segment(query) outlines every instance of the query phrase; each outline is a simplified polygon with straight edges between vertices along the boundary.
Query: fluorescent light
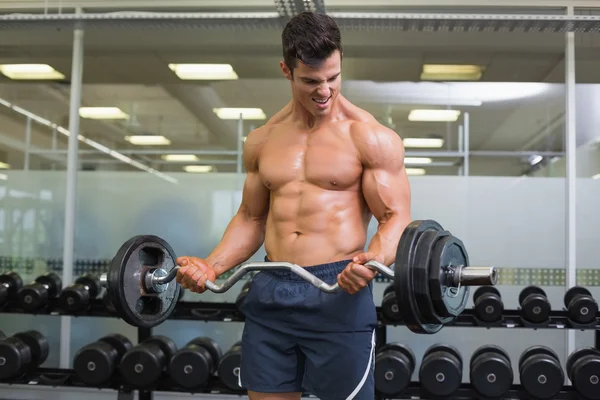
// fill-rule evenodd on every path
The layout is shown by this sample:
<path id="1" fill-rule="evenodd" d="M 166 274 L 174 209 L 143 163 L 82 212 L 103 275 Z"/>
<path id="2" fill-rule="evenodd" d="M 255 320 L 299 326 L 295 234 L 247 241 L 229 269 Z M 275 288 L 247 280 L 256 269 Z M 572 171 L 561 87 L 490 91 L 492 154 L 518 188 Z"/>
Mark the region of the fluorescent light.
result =
<path id="1" fill-rule="evenodd" d="M 79 114 L 82 118 L 97 119 L 127 119 L 130 117 L 117 107 L 81 107 L 79 110 Z"/>
<path id="2" fill-rule="evenodd" d="M 461 112 L 459 110 L 437 109 L 415 109 L 410 112 L 408 117 L 409 121 L 419 121 L 442 122 L 453 122 L 457 120 Z"/>
<path id="3" fill-rule="evenodd" d="M 543 160 L 543 157 L 540 155 L 531 155 L 528 160 L 531 166 L 533 166 L 537 164 Z"/>
<path id="4" fill-rule="evenodd" d="M 243 120 L 259 120 L 266 119 L 266 116 L 261 108 L 214 108 L 213 111 L 220 119 L 228 120 L 232 119 L 237 120 L 239 119 L 241 113 Z"/>
<path id="5" fill-rule="evenodd" d="M 407 175 L 413 175 L 411 176 L 420 175 L 425 175 L 426 173 L 425 169 L 419 168 L 406 168 Z"/>
<path id="6" fill-rule="evenodd" d="M 406 165 L 411 164 L 428 164 L 432 163 L 432 159 L 431 158 L 417 157 L 405 157 L 405 159 L 404 161 Z"/>
<path id="7" fill-rule="evenodd" d="M 185 172 L 196 173 L 204 173 L 212 171 L 212 166 L 202 165 L 189 165 L 184 167 Z"/>
<path id="8" fill-rule="evenodd" d="M 0 169 L 6 169 L 10 168 L 10 165 L 6 163 L 2 162 L 0 162 Z"/>
<path id="9" fill-rule="evenodd" d="M 126 136 L 124 139 L 135 145 L 167 145 L 171 144 L 171 141 L 165 137 L 160 135 L 135 135 L 131 136 Z"/>
<path id="10" fill-rule="evenodd" d="M 7 180 L 8 178 L 9 177 L 5 174 L 0 174 L 0 180 Z"/>
<path id="11" fill-rule="evenodd" d="M 592 179 L 600 179 L 600 174 L 595 174 L 597 175 L 592 176 Z"/>
<path id="12" fill-rule="evenodd" d="M 456 65 L 434 64 L 424 64 L 422 69 L 421 80 L 432 80 L 436 81 L 440 80 L 463 81 L 472 81 L 481 79 L 483 67 L 476 65 Z"/>
<path id="13" fill-rule="evenodd" d="M 440 138 L 407 138 L 403 139 L 404 148 L 440 148 L 443 146 L 444 140 Z"/>
<path id="14" fill-rule="evenodd" d="M 238 76 L 230 64 L 169 64 L 169 68 L 182 80 L 237 80 Z"/>
<path id="15" fill-rule="evenodd" d="M 65 79 L 65 76 L 49 65 L 45 64 L 5 64 L 0 66 L 0 73 L 13 80 L 58 80 Z"/>
<path id="16" fill-rule="evenodd" d="M 183 162 L 198 161 L 198 157 L 196 155 L 192 154 L 167 154 L 169 155 L 164 155 L 163 154 L 162 159 L 166 161 L 179 162 Z"/>

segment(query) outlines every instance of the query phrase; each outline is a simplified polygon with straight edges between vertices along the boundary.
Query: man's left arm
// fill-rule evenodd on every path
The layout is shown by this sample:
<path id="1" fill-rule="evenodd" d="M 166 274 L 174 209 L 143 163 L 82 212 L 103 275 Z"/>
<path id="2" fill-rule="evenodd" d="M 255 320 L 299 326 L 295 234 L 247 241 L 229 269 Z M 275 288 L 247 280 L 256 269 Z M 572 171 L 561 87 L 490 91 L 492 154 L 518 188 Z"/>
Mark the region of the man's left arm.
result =
<path id="1" fill-rule="evenodd" d="M 363 264 L 370 260 L 375 260 L 389 266 L 395 261 L 397 247 L 401 236 L 405 228 L 411 221 L 410 213 L 411 197 L 410 187 L 404 163 L 404 147 L 401 138 L 393 131 L 380 125 L 367 124 L 361 123 L 354 126 L 352 134 L 363 165 L 362 189 L 363 195 L 370 210 L 378 222 L 378 228 L 368 245 L 367 252 L 358 255 L 338 277 L 338 283 L 343 289 L 353 294 L 366 286 L 378 274 Z"/>

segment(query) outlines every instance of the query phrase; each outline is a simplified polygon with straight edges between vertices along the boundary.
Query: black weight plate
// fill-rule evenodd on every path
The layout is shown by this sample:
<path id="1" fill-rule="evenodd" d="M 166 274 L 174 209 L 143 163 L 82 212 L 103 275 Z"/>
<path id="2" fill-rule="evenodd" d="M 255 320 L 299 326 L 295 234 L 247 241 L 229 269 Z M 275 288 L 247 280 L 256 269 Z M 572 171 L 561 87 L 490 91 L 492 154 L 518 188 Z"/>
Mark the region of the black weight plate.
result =
<path id="1" fill-rule="evenodd" d="M 494 294 L 498 296 L 498 297 L 502 297 L 498 289 L 492 286 L 481 286 L 474 292 L 473 296 L 473 300 L 474 302 L 480 297 L 485 294 Z"/>
<path id="2" fill-rule="evenodd" d="M 239 384 L 239 378 L 241 363 L 241 346 L 236 344 L 221 358 L 218 369 L 219 378 L 223 384 L 231 390 L 236 391 L 241 391 L 243 390 Z"/>
<path id="3" fill-rule="evenodd" d="M 171 377 L 175 383 L 187 389 L 196 389 L 205 386 L 211 375 L 211 366 L 210 353 L 206 348 L 197 346 L 183 348 L 176 352 L 173 356 L 170 361 L 168 370 Z"/>
<path id="4" fill-rule="evenodd" d="M 556 352 L 550 348 L 546 346 L 540 345 L 534 345 L 526 349 L 520 356 L 518 363 L 519 366 L 523 364 L 527 358 L 540 354 L 549 356 L 559 362 L 559 358 Z"/>
<path id="5" fill-rule="evenodd" d="M 413 274 L 414 278 L 413 284 L 416 301 L 421 318 L 429 324 L 439 324 L 443 325 L 452 321 L 453 318 L 443 317 L 437 314 L 433 304 L 430 289 L 430 268 L 432 253 L 435 244 L 440 240 L 451 234 L 446 231 L 438 231 L 433 229 L 423 232 L 418 240 L 415 255 L 414 270 Z"/>
<path id="6" fill-rule="evenodd" d="M 541 288 L 537 286 L 532 285 L 526 287 L 520 292 L 518 300 L 520 305 L 521 304 L 522 304 L 526 297 L 532 294 L 538 294 L 545 297 L 546 295 L 545 291 Z"/>
<path id="7" fill-rule="evenodd" d="M 116 350 L 120 357 L 121 357 L 128 351 L 133 348 L 133 344 L 128 338 L 120 334 L 116 333 L 109 335 L 105 336 L 99 339 L 99 341 L 108 343 Z"/>
<path id="8" fill-rule="evenodd" d="M 8 297 L 13 298 L 16 296 L 18 291 L 23 287 L 23 283 L 22 279 L 19 274 L 11 271 L 0 275 L 0 284 L 8 286 Z"/>
<path id="9" fill-rule="evenodd" d="M 584 347 L 576 350 L 571 353 L 568 357 L 566 363 L 566 369 L 569 379 L 573 381 L 572 373 L 574 363 L 579 359 L 588 356 L 596 356 L 600 355 L 600 351 L 592 347 Z"/>
<path id="10" fill-rule="evenodd" d="M 73 362 L 73 368 L 77 375 L 86 385 L 95 386 L 100 386 L 109 382 L 113 376 L 119 362 L 113 358 L 112 355 L 115 349 L 112 345 L 106 342 L 97 341 L 99 342 L 89 344 L 81 348 L 75 355 Z"/>
<path id="11" fill-rule="evenodd" d="M 163 268 L 167 273 L 176 267 L 176 256 L 170 245 L 161 238 L 151 235 L 140 235 L 132 238 L 123 244 L 111 262 L 107 275 L 107 290 L 110 302 L 124 321 L 133 326 L 144 328 L 152 328 L 164 322 L 171 314 L 176 306 L 181 288 L 174 280 L 166 284 L 166 290 L 161 293 L 155 293 L 149 294 L 144 292 L 141 280 L 147 270 L 155 268 Z"/>
<path id="12" fill-rule="evenodd" d="M 551 399 L 555 397 L 558 392 L 562 389 L 564 380 L 564 374 L 558 360 L 546 353 L 536 353 L 533 351 L 529 357 L 522 359 L 522 363 L 519 368 L 520 380 L 526 392 L 536 399 Z"/>
<path id="13" fill-rule="evenodd" d="M 214 367 L 215 371 L 218 366 L 219 362 L 223 355 L 221 348 L 216 341 L 209 337 L 199 337 L 190 341 L 186 346 L 193 345 L 197 345 L 202 347 L 206 349 L 210 354 L 214 364 L 213 369 Z"/>
<path id="14" fill-rule="evenodd" d="M 414 287 L 415 252 L 418 238 L 424 232 L 428 230 L 443 230 L 440 224 L 431 220 L 416 220 L 409 223 L 403 232 L 397 249 L 394 272 L 394 283 L 396 296 L 403 322 L 412 332 L 426 334 L 436 333 L 444 327 L 440 324 L 428 324 L 421 318 L 415 296 Z"/>
<path id="15" fill-rule="evenodd" d="M 390 396 L 396 395 L 403 391 L 411 381 L 415 360 L 414 356 L 410 350 L 405 346 L 398 344 L 390 344 L 378 352 L 375 361 L 375 387 L 380 393 Z"/>
<path id="16" fill-rule="evenodd" d="M 451 353 L 441 351 L 430 353 L 430 357 L 425 357 L 421 365 L 419 372 L 419 380 L 422 388 L 433 395 L 440 397 L 447 397 L 452 395 L 460 387 L 462 380 L 462 366 Z"/>
<path id="17" fill-rule="evenodd" d="M 578 295 L 584 295 L 591 296 L 590 292 L 587 288 L 579 286 L 573 286 L 566 291 L 564 297 L 564 303 L 565 307 L 569 307 L 569 304 L 574 297 Z"/>
<path id="18" fill-rule="evenodd" d="M 470 361 L 470 365 L 474 365 L 473 364 L 479 356 L 486 353 L 491 354 L 496 354 L 504 357 L 508 360 L 511 360 L 509 355 L 502 347 L 495 345 L 490 344 L 486 345 L 483 345 L 476 349 L 472 354 Z"/>
<path id="19" fill-rule="evenodd" d="M 478 393 L 485 397 L 492 398 L 498 398 L 503 396 L 510 388 L 514 380 L 512 365 L 502 349 L 489 347 L 486 351 L 482 349 L 472 360 L 470 368 L 470 382 Z"/>
<path id="20" fill-rule="evenodd" d="M 20 332 L 13 336 L 23 341 L 29 348 L 31 353 L 31 366 L 38 366 L 45 362 L 49 354 L 49 344 L 47 338 L 39 332 L 34 330 L 28 330 L 30 331 Z"/>
<path id="21" fill-rule="evenodd" d="M 469 264 L 468 255 L 465 246 L 459 239 L 451 235 L 441 238 L 435 245 L 432 254 L 430 269 L 430 290 L 433 304 L 438 314 L 442 317 L 455 317 L 464 311 L 468 301 L 470 291 L 469 286 L 461 286 L 460 289 L 448 285 L 447 280 L 445 276 L 447 267 L 468 266 Z"/>

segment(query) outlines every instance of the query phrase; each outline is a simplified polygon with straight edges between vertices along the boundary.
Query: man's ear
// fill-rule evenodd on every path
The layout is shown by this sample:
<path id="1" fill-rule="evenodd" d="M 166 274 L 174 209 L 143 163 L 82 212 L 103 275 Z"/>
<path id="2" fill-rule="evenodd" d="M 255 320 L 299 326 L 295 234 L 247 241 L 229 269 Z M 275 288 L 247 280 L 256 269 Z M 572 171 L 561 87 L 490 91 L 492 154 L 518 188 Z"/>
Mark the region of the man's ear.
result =
<path id="1" fill-rule="evenodd" d="M 287 79 L 291 81 L 292 79 L 292 72 L 284 61 L 280 61 L 280 67 L 284 75 Z"/>

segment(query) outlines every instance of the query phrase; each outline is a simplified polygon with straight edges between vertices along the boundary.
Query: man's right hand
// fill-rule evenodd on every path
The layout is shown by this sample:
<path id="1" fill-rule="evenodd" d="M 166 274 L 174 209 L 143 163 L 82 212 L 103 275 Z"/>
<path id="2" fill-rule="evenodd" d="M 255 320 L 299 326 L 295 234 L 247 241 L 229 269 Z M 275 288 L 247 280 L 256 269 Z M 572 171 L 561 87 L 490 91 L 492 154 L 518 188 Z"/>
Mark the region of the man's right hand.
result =
<path id="1" fill-rule="evenodd" d="M 206 291 L 205 284 L 207 280 L 215 282 L 217 275 L 216 271 L 207 264 L 202 258 L 184 256 L 182 257 L 178 257 L 176 261 L 180 267 L 177 272 L 176 281 L 181 284 L 183 289 L 187 289 L 196 293 L 202 293 Z"/>

